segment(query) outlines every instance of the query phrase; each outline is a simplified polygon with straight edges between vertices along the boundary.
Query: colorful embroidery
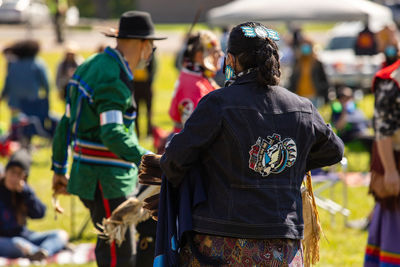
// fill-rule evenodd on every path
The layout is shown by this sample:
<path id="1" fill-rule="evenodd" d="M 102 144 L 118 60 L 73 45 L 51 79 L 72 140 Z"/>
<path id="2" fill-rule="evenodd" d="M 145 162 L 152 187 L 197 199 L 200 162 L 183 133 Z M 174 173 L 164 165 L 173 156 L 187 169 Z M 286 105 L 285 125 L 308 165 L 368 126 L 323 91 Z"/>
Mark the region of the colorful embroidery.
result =
<path id="1" fill-rule="evenodd" d="M 106 147 L 104 145 L 77 139 L 73 148 L 73 158 L 82 162 L 90 163 L 91 164 L 108 165 L 120 167 L 131 168 L 135 167 L 134 163 L 126 161 L 120 158 L 112 152 Z"/>
<path id="2" fill-rule="evenodd" d="M 252 146 L 249 152 L 250 156 L 249 163 L 249 168 L 259 173 L 264 177 L 269 175 L 271 173 L 279 173 L 288 167 L 292 167 L 295 162 L 297 157 L 297 148 L 295 142 L 291 138 L 287 138 L 281 141 L 281 136 L 277 134 L 273 134 L 272 136 L 268 136 L 266 140 L 259 137 L 255 145 Z"/>
<path id="3" fill-rule="evenodd" d="M 192 100 L 188 98 L 184 98 L 178 105 L 178 110 L 181 117 L 181 121 L 183 124 L 187 121 L 194 110 L 194 104 Z"/>
<path id="4" fill-rule="evenodd" d="M 302 248 L 299 240 L 271 239 L 261 240 L 263 239 L 243 239 L 197 234 L 194 238 L 194 244 L 202 255 L 216 259 L 219 259 L 226 263 L 219 266 L 242 266 L 246 267 L 257 266 L 267 266 L 278 267 L 282 266 L 293 267 L 299 267 L 304 265 L 302 255 Z M 193 253 L 189 244 L 187 244 L 181 249 L 180 256 L 180 266 L 184 267 L 189 266 L 195 267 L 208 266 L 200 263 Z"/>
<path id="5" fill-rule="evenodd" d="M 247 26 L 242 26 L 241 28 L 245 37 L 248 37 L 253 38 L 257 36 L 260 38 L 270 38 L 271 40 L 278 41 L 280 40 L 279 34 L 275 31 L 271 29 L 269 29 L 263 26 L 256 26 L 255 28 Z"/>
<path id="6" fill-rule="evenodd" d="M 391 264 L 396 265 L 400 265 L 400 254 L 396 253 L 388 252 L 382 250 L 378 247 L 370 244 L 367 244 L 365 259 L 366 262 L 380 263 L 383 267 L 386 263 L 387 265 Z"/>

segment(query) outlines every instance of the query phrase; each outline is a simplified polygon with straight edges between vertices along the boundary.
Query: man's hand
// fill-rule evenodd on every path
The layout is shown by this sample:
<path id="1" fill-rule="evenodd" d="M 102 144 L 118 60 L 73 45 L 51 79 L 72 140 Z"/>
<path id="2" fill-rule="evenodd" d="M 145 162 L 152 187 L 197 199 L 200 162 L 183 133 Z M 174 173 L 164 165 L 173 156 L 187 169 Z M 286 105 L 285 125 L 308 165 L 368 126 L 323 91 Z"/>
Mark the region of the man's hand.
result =
<path id="1" fill-rule="evenodd" d="M 400 178 L 399 174 L 397 170 L 390 172 L 385 172 L 384 177 L 384 185 L 386 190 L 390 195 L 391 196 L 398 196 L 400 192 Z"/>
<path id="2" fill-rule="evenodd" d="M 69 194 L 67 191 L 67 186 L 69 178 L 65 175 L 57 174 L 55 173 L 53 177 L 53 182 L 52 187 L 54 194 L 63 194 L 67 195 Z"/>

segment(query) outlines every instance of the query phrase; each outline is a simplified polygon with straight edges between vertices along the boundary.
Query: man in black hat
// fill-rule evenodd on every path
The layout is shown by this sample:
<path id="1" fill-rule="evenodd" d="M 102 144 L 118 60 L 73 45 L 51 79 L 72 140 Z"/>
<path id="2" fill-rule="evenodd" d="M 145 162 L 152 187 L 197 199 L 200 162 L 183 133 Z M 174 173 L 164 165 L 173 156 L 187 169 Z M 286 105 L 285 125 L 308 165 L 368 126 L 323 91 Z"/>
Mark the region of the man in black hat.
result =
<path id="1" fill-rule="evenodd" d="M 114 209 L 128 198 L 136 188 L 138 168 L 142 155 L 150 152 L 140 146 L 134 128 L 136 113 L 136 105 L 131 95 L 133 76 L 131 70 L 141 65 L 146 65 L 149 61 L 155 48 L 153 44 L 153 40 L 160 40 L 166 38 L 155 36 L 153 23 L 149 14 L 145 12 L 131 11 L 124 13 L 120 19 L 119 29 L 104 34 L 109 37 L 116 38 L 116 48 L 107 47 L 104 52 L 91 57 L 78 67 L 69 83 L 66 99 L 66 111 L 57 128 L 53 143 L 53 163 L 52 168 L 55 173 L 53 179 L 53 190 L 57 193 L 69 193 L 79 196 L 84 205 L 90 210 L 91 218 L 94 225 L 101 224 L 104 217 L 109 217 Z M 135 245 L 133 241 L 132 232 L 128 230 L 125 236 L 125 240 L 120 247 L 103 239 L 98 238 L 95 252 L 98 266 L 134 266 L 134 257 Z M 72 146 L 73 160 L 70 179 L 66 177 L 69 144 Z"/>

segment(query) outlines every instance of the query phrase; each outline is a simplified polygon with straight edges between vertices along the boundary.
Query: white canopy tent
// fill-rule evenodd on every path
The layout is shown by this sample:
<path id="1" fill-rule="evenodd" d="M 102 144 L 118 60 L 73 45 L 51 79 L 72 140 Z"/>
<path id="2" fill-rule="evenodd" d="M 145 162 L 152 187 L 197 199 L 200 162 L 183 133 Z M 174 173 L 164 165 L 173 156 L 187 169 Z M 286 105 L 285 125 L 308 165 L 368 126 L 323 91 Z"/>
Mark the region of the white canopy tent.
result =
<path id="1" fill-rule="evenodd" d="M 393 17 L 390 9 L 384 6 L 365 0 L 237 0 L 225 5 L 211 9 L 207 14 L 207 19 L 210 24 L 214 26 L 227 26 L 237 24 L 248 21 L 266 22 L 271 21 L 319 21 L 333 22 L 346 21 L 369 21 L 375 23 L 383 24 L 393 23 Z"/>

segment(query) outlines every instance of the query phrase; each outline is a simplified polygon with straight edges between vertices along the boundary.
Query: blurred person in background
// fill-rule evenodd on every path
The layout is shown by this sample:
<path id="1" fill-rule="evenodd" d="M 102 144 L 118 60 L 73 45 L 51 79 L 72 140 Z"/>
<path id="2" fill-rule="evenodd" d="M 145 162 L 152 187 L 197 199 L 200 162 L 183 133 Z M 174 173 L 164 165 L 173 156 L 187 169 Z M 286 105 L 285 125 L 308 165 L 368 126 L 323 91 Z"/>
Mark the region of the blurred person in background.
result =
<path id="1" fill-rule="evenodd" d="M 223 67 L 224 69 L 224 55 L 225 54 L 221 54 L 221 56 L 219 62 L 220 67 L 214 77 L 215 82 L 218 84 L 218 87 L 223 87 L 225 83 L 225 77 Z M 226 52 L 227 47 L 227 43 L 229 36 L 230 30 L 228 27 L 224 27 L 220 30 L 222 30 L 222 35 L 221 33 L 220 39 L 221 51 L 224 53 Z"/>
<path id="2" fill-rule="evenodd" d="M 1 99 L 7 99 L 11 112 L 11 139 L 18 141 L 25 147 L 29 147 L 31 138 L 35 133 L 45 137 L 51 137 L 58 119 L 49 117 L 49 104 L 48 100 L 49 92 L 49 83 L 47 73 L 47 69 L 43 61 L 37 58 L 40 48 L 39 43 L 35 40 L 23 40 L 15 43 L 9 47 L 9 53 L 13 55 L 9 64 Z"/>
<path id="3" fill-rule="evenodd" d="M 174 124 L 174 128 L 172 134 L 165 133 L 156 128 L 153 134 L 155 146 L 158 154 L 162 154 L 164 150 L 167 139 L 172 138 L 173 134 L 178 133 L 183 129 L 184 124 L 196 107 L 201 98 L 219 87 L 214 78 L 219 69 L 221 68 L 220 59 L 223 54 L 217 37 L 211 31 L 203 30 L 189 36 L 182 54 L 183 60 L 182 66 L 172 98 L 169 110 L 169 114 Z"/>
<path id="4" fill-rule="evenodd" d="M 375 143 L 373 149 L 371 160 L 371 173 L 370 192 L 374 196 L 376 203 L 370 225 L 364 265 L 366 267 L 393 266 L 400 266 L 400 248 L 399 244 L 400 236 L 400 178 L 399 174 L 400 164 L 400 80 L 399 72 L 400 68 L 400 59 L 398 61 L 379 71 L 375 76 L 372 87 L 375 97 L 373 125 L 375 133 Z"/>
<path id="5" fill-rule="evenodd" d="M 292 31 L 292 40 L 291 45 L 293 49 L 293 50 L 297 51 L 299 49 L 301 45 L 304 41 L 304 35 L 301 27 L 295 26 L 294 27 L 291 31 Z"/>
<path id="6" fill-rule="evenodd" d="M 11 63 L 18 59 L 17 58 L 15 54 L 14 54 L 11 46 L 8 46 L 3 49 L 3 54 L 5 58 L 7 66 L 7 71 L 8 69 L 8 67 L 10 63 Z"/>
<path id="7" fill-rule="evenodd" d="M 48 0 L 48 4 L 51 15 L 52 15 L 52 19 L 55 33 L 56 37 L 56 42 L 60 44 L 64 42 L 64 28 L 63 30 L 65 17 L 68 7 L 68 1 L 66 0 Z"/>
<path id="8" fill-rule="evenodd" d="M 12 258 L 26 257 L 33 261 L 40 261 L 62 250 L 68 244 L 68 234 L 62 230 L 55 230 L 43 232 L 34 232 L 27 229 L 27 218 L 36 219 L 42 219 L 45 215 L 46 207 L 38 198 L 27 182 L 29 174 L 31 161 L 30 155 L 25 150 L 18 150 L 10 159 L 6 166 L 4 176 L 0 175 L 0 257 Z"/>
<path id="9" fill-rule="evenodd" d="M 393 22 L 393 24 L 386 24 L 381 30 L 376 33 L 376 36 L 378 48 L 378 52 L 385 52 L 386 48 L 389 46 L 397 46 L 398 42 L 397 31 L 396 26 Z"/>
<path id="10" fill-rule="evenodd" d="M 328 80 L 323 66 L 314 52 L 314 46 L 312 41 L 308 40 L 303 40 L 300 44 L 297 57 L 295 60 L 291 76 L 289 80 L 289 89 L 300 96 L 310 99 L 315 106 L 318 107 L 322 106 L 327 98 L 329 86 Z"/>
<path id="11" fill-rule="evenodd" d="M 147 66 L 140 66 L 134 70 L 134 78 L 133 82 L 134 84 L 133 88 L 134 88 L 133 92 L 134 97 L 137 107 L 137 118 L 135 126 L 138 137 L 140 137 L 139 120 L 138 121 L 139 116 L 140 104 L 145 103 L 146 109 L 147 127 L 146 136 L 151 136 L 153 127 L 152 120 L 152 109 L 153 89 L 152 87 L 157 66 L 156 65 L 156 61 L 154 55 Z"/>
<path id="12" fill-rule="evenodd" d="M 220 87 L 214 82 L 213 78 L 220 67 L 219 60 L 222 54 L 221 48 L 217 37 L 210 31 L 203 30 L 191 35 L 188 39 L 185 50 L 183 54 L 183 66 L 180 73 L 171 103 L 169 111 L 169 114 L 174 123 L 174 132 L 176 133 L 180 132 L 184 124 L 196 107 L 202 97 Z"/>
<path id="13" fill-rule="evenodd" d="M 65 47 L 63 60 L 58 64 L 56 75 L 56 85 L 59 92 L 60 98 L 65 101 L 67 85 L 68 85 L 70 79 L 78 66 L 83 62 L 83 58 L 77 54 L 78 46 L 73 43 L 68 43 Z"/>
<path id="14" fill-rule="evenodd" d="M 348 143 L 357 140 L 362 142 L 366 149 L 370 152 L 372 147 L 373 139 L 374 139 L 372 135 L 368 133 L 369 123 L 365 116 L 362 112 L 357 106 L 354 100 L 353 96 L 353 92 L 351 88 L 347 87 L 344 87 L 339 89 L 337 101 L 334 101 L 331 106 L 332 108 L 332 113 L 331 120 L 333 124 L 337 131 L 338 136 L 342 139 L 344 143 Z"/>
<path id="15" fill-rule="evenodd" d="M 382 64 L 382 68 L 384 68 L 396 62 L 399 58 L 399 53 L 398 46 L 396 43 L 395 45 L 389 44 L 391 45 L 387 45 L 384 50 L 385 60 Z"/>
<path id="16" fill-rule="evenodd" d="M 9 107 L 13 113 L 23 110 L 23 105 L 25 101 L 34 101 L 40 98 L 42 93 L 48 97 L 49 91 L 49 85 L 47 73 L 47 69 L 43 61 L 42 61 L 37 58 L 40 48 L 39 43 L 35 40 L 26 40 L 17 42 L 9 48 L 11 53 L 15 56 L 15 59 L 9 62 L 8 69 L 6 76 L 4 87 L 2 92 L 1 99 L 7 99 Z"/>

